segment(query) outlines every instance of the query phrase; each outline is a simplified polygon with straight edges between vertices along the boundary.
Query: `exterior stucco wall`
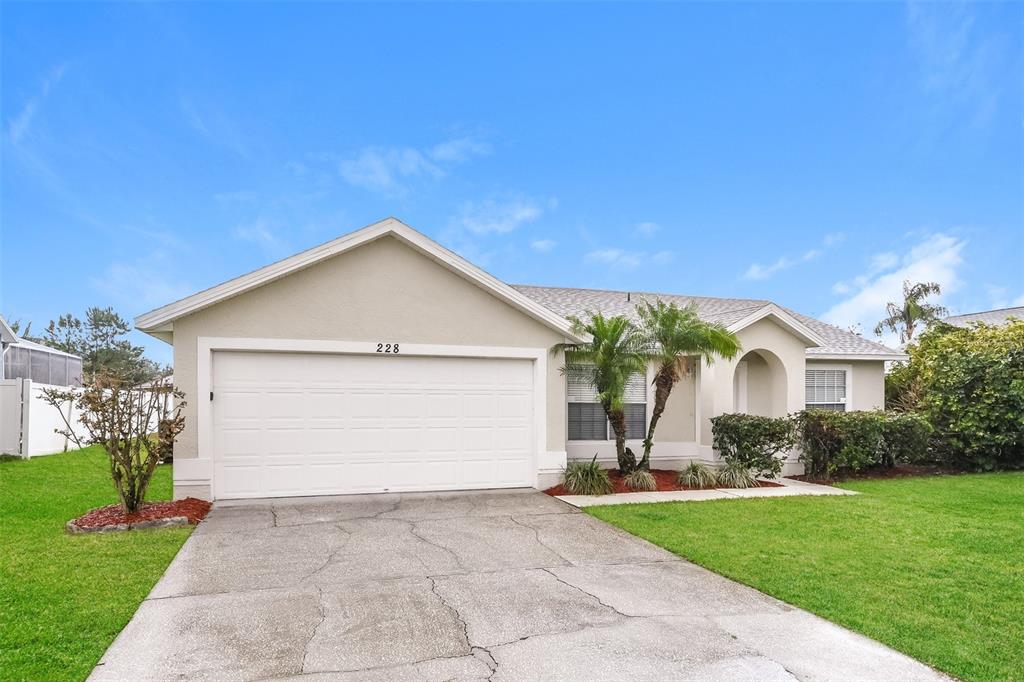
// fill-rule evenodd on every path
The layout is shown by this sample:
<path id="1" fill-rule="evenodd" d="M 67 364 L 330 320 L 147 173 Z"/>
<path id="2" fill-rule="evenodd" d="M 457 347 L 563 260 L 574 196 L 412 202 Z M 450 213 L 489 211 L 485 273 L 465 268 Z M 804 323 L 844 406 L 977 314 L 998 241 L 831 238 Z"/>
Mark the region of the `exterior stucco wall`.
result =
<path id="1" fill-rule="evenodd" d="M 657 427 L 651 455 L 652 463 L 656 468 L 677 468 L 688 460 L 699 456 L 695 435 L 696 429 L 696 374 L 692 372 L 677 382 L 666 404 L 666 408 Z M 596 453 L 599 462 L 612 467 L 617 465 L 614 440 L 602 441 L 567 441 L 565 447 L 568 459 L 591 459 Z M 652 383 L 655 369 L 652 363 L 648 370 L 647 421 L 648 425 L 653 410 L 654 392 Z M 627 444 L 639 458 L 642 454 L 643 445 L 641 439 L 628 439 Z"/>
<path id="2" fill-rule="evenodd" d="M 804 373 L 806 357 L 806 346 L 800 339 L 768 318 L 758 321 L 736 333 L 743 347 L 740 356 L 732 360 L 719 359 L 709 366 L 702 366 L 701 407 L 702 418 L 700 441 L 701 445 L 710 446 L 712 442 L 710 417 L 736 411 L 735 388 L 735 374 L 737 365 L 749 352 L 758 351 L 772 382 L 778 381 L 782 383 L 780 394 L 775 402 L 784 404 L 772 404 L 774 416 L 780 416 L 803 409 L 804 393 Z M 761 393 L 766 390 L 761 372 L 751 373 L 748 364 L 748 411 L 750 396 L 754 396 L 755 403 L 759 404 L 768 401 Z"/>
<path id="3" fill-rule="evenodd" d="M 180 319 L 174 322 L 174 365 L 177 386 L 186 393 L 186 427 L 176 442 L 175 459 L 196 458 L 198 454 L 197 403 L 204 396 L 197 396 L 197 346 L 199 337 L 275 338 L 409 343 L 472 346 L 497 346 L 548 349 L 565 338 L 393 237 L 382 238 Z M 565 450 L 566 406 L 565 380 L 559 372 L 560 360 L 548 356 L 547 389 L 547 450 L 558 453 Z"/>

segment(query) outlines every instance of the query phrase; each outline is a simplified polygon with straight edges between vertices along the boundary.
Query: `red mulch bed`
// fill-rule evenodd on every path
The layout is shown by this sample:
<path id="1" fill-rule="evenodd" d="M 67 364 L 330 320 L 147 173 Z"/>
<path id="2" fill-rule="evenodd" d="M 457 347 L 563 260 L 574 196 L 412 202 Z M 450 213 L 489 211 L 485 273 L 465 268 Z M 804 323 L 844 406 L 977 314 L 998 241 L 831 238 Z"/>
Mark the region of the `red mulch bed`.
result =
<path id="1" fill-rule="evenodd" d="M 912 477 L 962 474 L 962 471 L 936 465 L 924 465 L 902 464 L 891 468 L 883 467 L 874 467 L 855 472 L 841 472 L 831 479 L 815 477 L 808 475 L 796 475 L 786 477 L 805 482 L 829 485 L 835 483 L 852 480 L 886 479 Z"/>
<path id="2" fill-rule="evenodd" d="M 668 491 L 691 490 L 696 489 L 678 484 L 679 470 L 650 469 L 650 473 L 654 476 L 657 483 L 657 491 Z M 618 470 L 609 470 L 609 477 L 613 485 L 613 493 L 627 493 L 642 492 L 628 488 Z M 572 495 L 562 483 L 542 491 L 553 496 Z M 778 483 L 759 480 L 757 487 L 783 487 Z"/>
<path id="3" fill-rule="evenodd" d="M 198 524 L 207 514 L 212 506 L 210 502 L 191 497 L 169 502 L 146 503 L 138 512 L 126 515 L 118 504 L 97 508 L 78 518 L 73 520 L 74 524 L 82 528 L 96 528 L 106 526 L 115 526 L 123 524 L 131 524 L 147 521 L 177 517 L 187 517 L 190 524 Z"/>

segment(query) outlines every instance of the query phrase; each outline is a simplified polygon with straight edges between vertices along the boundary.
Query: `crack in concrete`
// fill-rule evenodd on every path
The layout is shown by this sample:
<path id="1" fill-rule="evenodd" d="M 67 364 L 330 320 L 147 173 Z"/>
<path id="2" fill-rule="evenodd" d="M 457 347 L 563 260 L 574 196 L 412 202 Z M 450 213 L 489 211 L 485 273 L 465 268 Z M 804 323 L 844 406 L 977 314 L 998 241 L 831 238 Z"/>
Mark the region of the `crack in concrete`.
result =
<path id="1" fill-rule="evenodd" d="M 340 545 L 330 552 L 325 561 L 319 567 L 315 569 L 302 579 L 302 581 L 310 581 L 319 573 L 328 567 L 337 557 L 342 551 L 346 549 L 352 538 L 352 533 L 343 528 L 339 525 L 335 524 L 335 528 L 345 534 L 345 540 Z"/>
<path id="2" fill-rule="evenodd" d="M 467 623 L 458 610 L 445 599 L 438 591 L 435 578 L 428 578 L 431 586 L 431 592 L 436 596 L 443 606 L 451 612 L 462 627 L 463 635 L 467 649 L 467 654 L 471 654 L 473 650 L 473 646 L 469 640 L 468 627 Z"/>
<path id="3" fill-rule="evenodd" d="M 572 565 L 572 562 L 558 552 L 543 541 L 540 536 L 540 532 L 537 528 L 524 523 L 520 521 L 514 516 L 508 516 L 507 518 L 517 525 L 532 531 L 535 537 L 537 543 L 553 554 L 565 563 L 565 565 Z"/>
<path id="4" fill-rule="evenodd" d="M 326 612 L 323 601 L 323 589 L 318 586 L 318 607 L 320 615 L 320 619 L 314 627 L 303 648 L 303 655 L 299 670 L 300 674 L 305 672 L 307 659 L 309 654 L 309 648 L 319 629 L 326 619 Z"/>
<path id="5" fill-rule="evenodd" d="M 447 547 L 431 540 L 425 537 L 419 532 L 415 521 L 405 521 L 410 526 L 410 534 L 429 545 L 437 548 L 445 552 L 452 558 L 459 570 L 465 573 L 472 572 L 464 566 L 459 556 L 454 551 Z"/>
<path id="6" fill-rule="evenodd" d="M 547 568 L 542 568 L 541 570 L 550 575 L 557 581 L 584 594 L 594 599 L 600 605 L 625 618 L 641 618 L 643 617 L 624 613 L 615 607 L 606 603 L 596 595 L 586 590 L 563 579 Z"/>

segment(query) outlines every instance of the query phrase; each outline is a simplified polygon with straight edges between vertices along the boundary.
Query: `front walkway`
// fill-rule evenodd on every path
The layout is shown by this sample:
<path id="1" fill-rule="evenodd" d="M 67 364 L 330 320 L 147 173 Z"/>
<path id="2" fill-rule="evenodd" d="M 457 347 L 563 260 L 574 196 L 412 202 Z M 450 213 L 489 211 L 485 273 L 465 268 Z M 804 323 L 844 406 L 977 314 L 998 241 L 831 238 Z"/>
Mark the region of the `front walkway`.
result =
<path id="1" fill-rule="evenodd" d="M 216 505 L 93 672 L 92 680 L 603 680 L 786 680 L 802 679 L 945 680 L 925 666 L 884 646 L 696 566 L 548 496 L 531 490 L 444 494 L 382 495 L 295 499 Z"/>
<path id="2" fill-rule="evenodd" d="M 856 495 L 856 492 L 825 485 L 808 483 L 792 479 L 783 478 L 775 481 L 783 486 L 741 489 L 735 488 L 719 488 L 700 490 L 642 492 L 620 493 L 596 496 L 580 495 L 564 495 L 557 498 L 576 507 L 586 507 L 590 506 L 687 501 L 704 501 L 708 500 L 806 495 Z"/>

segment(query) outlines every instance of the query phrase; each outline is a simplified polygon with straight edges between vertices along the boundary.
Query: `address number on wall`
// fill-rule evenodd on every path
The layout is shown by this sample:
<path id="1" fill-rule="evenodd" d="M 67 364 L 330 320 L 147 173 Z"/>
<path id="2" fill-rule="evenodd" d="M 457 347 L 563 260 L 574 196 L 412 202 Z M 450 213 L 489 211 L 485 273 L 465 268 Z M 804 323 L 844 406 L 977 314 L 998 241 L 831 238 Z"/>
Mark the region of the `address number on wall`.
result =
<path id="1" fill-rule="evenodd" d="M 399 354 L 399 343 L 376 343 L 376 353 Z"/>

